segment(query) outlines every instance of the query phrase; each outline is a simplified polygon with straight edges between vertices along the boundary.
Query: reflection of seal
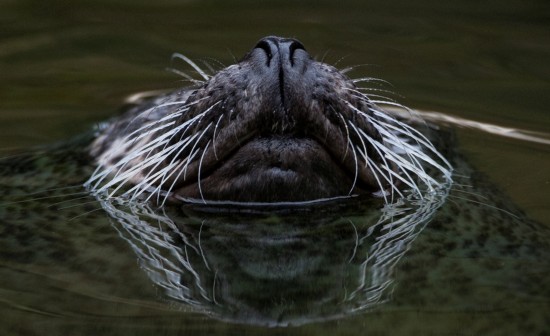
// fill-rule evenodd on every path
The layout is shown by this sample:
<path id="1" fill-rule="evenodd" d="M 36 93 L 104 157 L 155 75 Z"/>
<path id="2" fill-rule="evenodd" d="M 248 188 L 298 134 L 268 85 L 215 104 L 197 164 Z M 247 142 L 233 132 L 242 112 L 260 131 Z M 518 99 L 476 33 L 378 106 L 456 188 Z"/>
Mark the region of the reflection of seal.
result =
<path id="1" fill-rule="evenodd" d="M 395 269 L 404 255 L 444 201 L 446 194 L 427 200 L 384 207 L 380 210 L 358 202 L 344 202 L 347 206 L 331 207 L 337 204 L 318 204 L 305 216 L 299 212 L 288 212 L 274 216 L 270 209 L 265 213 L 243 214 L 231 216 L 194 211 L 195 206 L 183 206 L 184 211 L 170 211 L 174 208 L 154 209 L 147 205 L 126 202 L 116 197 L 98 199 L 104 210 L 114 219 L 113 223 L 122 238 L 127 241 L 139 260 L 140 267 L 161 291 L 157 292 L 176 306 L 225 321 L 266 326 L 278 326 L 299 325 L 329 320 L 370 310 L 390 300 L 395 288 Z M 360 208 L 361 216 L 354 216 Z"/>
<path id="2" fill-rule="evenodd" d="M 350 79 L 333 67 L 313 60 L 298 40 L 269 37 L 263 39 L 238 63 L 222 70 L 210 77 L 189 61 L 207 80 L 198 87 L 185 89 L 157 99 L 152 106 L 140 106 L 114 122 L 102 132 L 92 146 L 91 152 L 101 166 L 88 183 L 94 190 L 115 192 L 123 187 L 129 197 L 142 195 L 173 196 L 170 198 L 259 202 L 302 201 L 356 194 L 371 193 L 384 197 L 401 191 L 405 187 L 420 195 L 439 186 L 438 177 L 449 179 L 450 173 L 445 161 L 421 134 L 381 110 L 377 104 L 386 103 L 372 100 L 360 91 Z"/>

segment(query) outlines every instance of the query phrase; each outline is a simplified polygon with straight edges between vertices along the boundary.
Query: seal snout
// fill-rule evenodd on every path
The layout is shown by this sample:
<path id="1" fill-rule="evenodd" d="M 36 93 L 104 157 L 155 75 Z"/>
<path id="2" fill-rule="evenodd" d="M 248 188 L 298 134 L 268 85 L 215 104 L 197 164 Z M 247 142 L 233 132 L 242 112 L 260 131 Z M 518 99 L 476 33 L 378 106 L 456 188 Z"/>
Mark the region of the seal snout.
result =
<path id="1" fill-rule="evenodd" d="M 255 46 L 250 54 L 250 62 L 255 65 L 255 71 L 265 79 L 263 85 L 268 96 L 271 96 L 273 101 L 279 101 L 283 110 L 288 111 L 293 97 L 298 89 L 303 85 L 302 79 L 304 74 L 312 61 L 311 57 L 305 49 L 302 43 L 297 40 L 288 38 L 283 38 L 270 36 L 262 39 Z"/>
<path id="2" fill-rule="evenodd" d="M 275 37 L 274 36 L 262 38 L 253 49 L 259 49 L 263 51 L 267 59 L 266 66 L 268 68 L 274 66 L 280 69 L 284 66 L 290 66 L 291 69 L 296 63 L 310 58 L 302 43 L 295 39 Z M 297 52 L 299 50 L 302 52 Z"/>

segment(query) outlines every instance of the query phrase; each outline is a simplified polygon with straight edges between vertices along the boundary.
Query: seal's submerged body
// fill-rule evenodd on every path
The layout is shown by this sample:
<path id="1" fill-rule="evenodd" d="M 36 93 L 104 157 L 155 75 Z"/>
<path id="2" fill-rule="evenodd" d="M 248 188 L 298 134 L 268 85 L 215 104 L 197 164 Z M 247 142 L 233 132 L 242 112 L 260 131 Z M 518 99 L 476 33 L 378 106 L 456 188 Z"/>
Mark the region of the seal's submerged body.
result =
<path id="1" fill-rule="evenodd" d="M 267 37 L 239 62 L 210 76 L 197 69 L 205 81 L 145 102 L 100 127 L 94 134 L 72 142 L 0 161 L 2 193 L 0 250 L 5 302 L 18 302 L 1 311 L 6 323 L 20 329 L 18 311 L 47 312 L 33 315 L 39 328 L 55 319 L 63 321 L 51 334 L 62 334 L 77 323 L 96 333 L 98 313 L 113 326 L 141 323 L 164 330 L 168 316 L 158 295 L 183 310 L 170 319 L 191 329 L 205 320 L 187 312 L 201 312 L 220 320 L 257 325 L 281 326 L 312 323 L 364 312 L 377 312 L 360 317 L 372 332 L 408 335 L 422 333 L 520 334 L 525 331 L 542 334 L 548 327 L 546 319 L 550 287 L 547 280 L 550 239 L 548 228 L 529 219 L 477 171 L 473 170 L 456 150 L 449 132 L 432 130 L 429 125 L 421 132 L 380 108 L 385 103 L 361 93 L 354 83 L 367 79 L 352 80 L 333 67 L 312 60 L 297 40 Z M 199 202 L 233 211 L 208 213 L 204 208 L 180 206 Z M 338 207 L 350 199 L 361 201 L 349 207 Z M 245 212 L 259 205 L 268 211 Z M 324 208 L 326 198 L 338 206 Z M 290 213 L 275 212 L 281 208 L 291 208 Z"/>
<path id="2" fill-rule="evenodd" d="M 263 39 L 239 62 L 220 71 L 211 77 L 203 73 L 205 82 L 198 87 L 185 89 L 158 99 L 148 108 L 140 107 L 112 124 L 94 142 L 91 151 L 101 167 L 88 184 L 98 191 L 126 188 L 126 196 L 135 197 L 147 193 L 174 199 L 200 199 L 204 201 L 273 202 L 309 201 L 358 194 L 373 194 L 384 197 L 400 194 L 402 185 L 420 194 L 440 187 L 441 178 L 450 180 L 450 166 L 423 135 L 384 112 L 373 99 L 362 93 L 355 83 L 334 67 L 313 60 L 298 40 L 269 37 Z"/>

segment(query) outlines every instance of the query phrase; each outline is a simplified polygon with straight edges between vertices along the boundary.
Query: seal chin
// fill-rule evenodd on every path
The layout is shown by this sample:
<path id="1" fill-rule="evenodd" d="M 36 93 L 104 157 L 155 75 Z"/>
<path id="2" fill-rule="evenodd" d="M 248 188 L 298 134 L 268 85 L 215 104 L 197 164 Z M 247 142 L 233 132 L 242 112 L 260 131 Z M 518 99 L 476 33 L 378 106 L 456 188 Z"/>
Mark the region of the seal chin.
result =
<path id="1" fill-rule="evenodd" d="M 200 183 L 195 183 L 182 187 L 174 192 L 180 197 L 217 200 L 228 200 L 240 202 L 277 202 L 283 200 L 289 202 L 305 201 L 347 195 L 352 191 L 356 193 L 361 193 L 361 189 L 355 185 L 355 181 L 338 163 L 323 146 L 313 139 L 282 136 L 270 136 L 253 139 L 245 144 L 218 166 L 212 168 L 210 173 L 206 172 L 206 176 L 201 176 Z"/>

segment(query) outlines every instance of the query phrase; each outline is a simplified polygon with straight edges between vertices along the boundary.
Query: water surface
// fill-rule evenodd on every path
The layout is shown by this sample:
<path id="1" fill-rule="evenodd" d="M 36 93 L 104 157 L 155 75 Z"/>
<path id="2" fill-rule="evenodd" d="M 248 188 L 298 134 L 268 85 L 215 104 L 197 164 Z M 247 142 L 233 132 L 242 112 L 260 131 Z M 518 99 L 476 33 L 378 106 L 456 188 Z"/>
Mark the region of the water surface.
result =
<path id="1" fill-rule="evenodd" d="M 358 66 L 349 74 L 353 77 L 371 76 L 388 80 L 399 101 L 411 107 L 508 127 L 550 134 L 550 4 L 545 1 L 499 1 L 443 3 L 439 1 L 387 2 L 349 1 L 344 4 L 325 1 L 236 1 L 232 2 L 192 1 L 12 1 L 4 0 L 0 5 L 0 148 L 8 151 L 60 141 L 85 132 L 95 124 L 117 114 L 126 96 L 137 92 L 177 87 L 186 84 L 168 70 L 171 53 L 178 52 L 198 61 L 205 60 L 215 65 L 230 65 L 265 35 L 281 35 L 299 38 L 313 56 L 339 67 Z M 23 267 L 6 256 L 0 263 L 6 274 L 1 283 L 0 303 L 3 329 L 10 335 L 71 334 L 322 334 L 471 334 L 475 333 L 522 334 L 520 326 L 507 324 L 508 315 L 533 315 L 549 309 L 548 295 L 532 296 L 508 311 L 494 310 L 481 304 L 474 306 L 451 306 L 435 309 L 421 309 L 422 305 L 391 306 L 324 323 L 318 322 L 291 329 L 267 328 L 218 321 L 196 312 L 186 312 L 161 299 L 146 274 L 136 267 L 136 256 L 127 243 L 116 234 L 103 250 L 90 252 L 89 261 L 111 254 L 119 256 L 113 265 L 87 266 L 69 272 L 43 261 Z M 471 129 L 457 128 L 459 146 L 475 167 L 484 173 L 532 218 L 550 228 L 550 146 L 506 138 Z M 86 230 L 86 221 L 73 220 L 66 226 L 70 230 Z M 114 229 L 105 217 L 102 234 Z M 92 278 L 81 278 L 78 274 L 97 274 Z M 400 320 L 406 326 L 417 325 L 412 329 L 401 329 Z M 490 321 L 494 321 L 494 329 L 485 329 Z M 542 273 L 541 280 L 550 276 Z"/>

